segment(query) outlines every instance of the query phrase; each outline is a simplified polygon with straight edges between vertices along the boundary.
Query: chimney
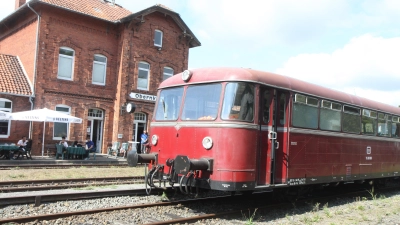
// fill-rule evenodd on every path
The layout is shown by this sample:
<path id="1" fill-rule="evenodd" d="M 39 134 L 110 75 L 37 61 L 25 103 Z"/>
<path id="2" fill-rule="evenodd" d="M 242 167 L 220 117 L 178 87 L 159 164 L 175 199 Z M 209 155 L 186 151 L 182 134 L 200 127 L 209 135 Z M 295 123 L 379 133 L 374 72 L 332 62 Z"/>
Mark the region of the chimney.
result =
<path id="1" fill-rule="evenodd" d="M 26 3 L 26 0 L 15 0 L 15 10 L 16 10 L 22 6 L 22 5 Z"/>

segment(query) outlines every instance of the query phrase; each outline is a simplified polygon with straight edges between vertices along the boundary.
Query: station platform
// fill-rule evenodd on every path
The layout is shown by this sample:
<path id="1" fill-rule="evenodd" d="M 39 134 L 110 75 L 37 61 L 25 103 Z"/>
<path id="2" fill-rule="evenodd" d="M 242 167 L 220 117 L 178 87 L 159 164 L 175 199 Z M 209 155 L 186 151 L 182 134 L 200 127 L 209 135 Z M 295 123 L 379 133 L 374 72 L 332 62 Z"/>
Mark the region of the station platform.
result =
<path id="1" fill-rule="evenodd" d="M 111 156 L 104 154 L 96 154 L 96 158 L 94 160 L 93 154 L 90 154 L 90 158 L 88 160 L 80 159 L 63 159 L 59 158 L 57 160 L 55 156 L 37 156 L 33 155 L 32 159 L 21 158 L 13 160 L 0 159 L 0 165 L 7 165 L 12 166 L 24 165 L 41 164 L 74 165 L 82 165 L 101 164 L 114 165 L 127 164 L 127 158 Z"/>

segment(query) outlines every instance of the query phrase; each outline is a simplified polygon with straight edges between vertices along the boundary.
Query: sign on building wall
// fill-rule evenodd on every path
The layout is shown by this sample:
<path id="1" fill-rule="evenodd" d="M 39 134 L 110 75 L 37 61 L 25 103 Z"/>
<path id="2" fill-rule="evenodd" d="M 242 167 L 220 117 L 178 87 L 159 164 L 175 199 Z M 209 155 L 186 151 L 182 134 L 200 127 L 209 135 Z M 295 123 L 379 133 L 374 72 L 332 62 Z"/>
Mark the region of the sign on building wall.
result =
<path id="1" fill-rule="evenodd" d="M 157 100 L 156 96 L 143 94 L 131 92 L 130 95 L 131 98 L 143 100 L 151 101 L 155 102 Z"/>

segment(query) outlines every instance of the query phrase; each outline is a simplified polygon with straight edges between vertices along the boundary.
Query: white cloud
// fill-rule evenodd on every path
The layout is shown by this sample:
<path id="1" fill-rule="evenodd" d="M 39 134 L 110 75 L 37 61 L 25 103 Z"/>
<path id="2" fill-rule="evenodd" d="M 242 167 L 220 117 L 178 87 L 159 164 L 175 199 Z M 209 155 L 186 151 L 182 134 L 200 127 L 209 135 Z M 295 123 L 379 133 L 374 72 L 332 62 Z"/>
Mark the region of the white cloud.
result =
<path id="1" fill-rule="evenodd" d="M 347 1 L 341 0 L 328 0 L 324 1 L 316 0 L 306 0 L 302 1 L 292 0 L 271 0 L 267 1 L 261 0 L 234 1 L 228 0 L 212 1 L 214 0 L 190 0 L 188 4 L 189 9 L 193 12 L 198 21 L 194 26 L 198 29 L 208 30 L 214 39 L 246 39 L 251 38 L 257 47 L 261 45 L 272 45 L 275 43 L 289 43 L 307 40 L 321 34 L 333 24 L 337 24 L 349 15 L 349 7 Z M 339 13 L 341 17 L 336 17 Z"/>
<path id="2" fill-rule="evenodd" d="M 377 100 L 376 95 L 383 102 L 394 105 L 400 105 L 400 99 L 392 96 L 399 96 L 400 90 L 400 68 L 398 65 L 398 59 L 400 59 L 400 38 L 389 38 L 375 37 L 368 34 L 353 39 L 347 44 L 340 49 L 335 50 L 331 53 L 311 54 L 301 54 L 291 58 L 280 68 L 276 70 L 277 73 L 293 77 L 323 86 L 348 92 L 349 93 Z"/>

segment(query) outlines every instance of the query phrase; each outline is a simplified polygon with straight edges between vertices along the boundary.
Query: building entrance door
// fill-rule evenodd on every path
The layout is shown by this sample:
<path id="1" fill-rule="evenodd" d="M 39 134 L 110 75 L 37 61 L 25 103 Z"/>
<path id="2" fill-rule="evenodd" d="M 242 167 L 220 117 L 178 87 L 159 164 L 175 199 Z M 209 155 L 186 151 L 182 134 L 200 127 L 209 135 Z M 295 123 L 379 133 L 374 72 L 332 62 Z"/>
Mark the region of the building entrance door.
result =
<path id="1" fill-rule="evenodd" d="M 132 140 L 138 142 L 136 147 L 137 151 L 141 153 L 142 151 L 140 141 L 141 143 L 141 135 L 142 135 L 144 130 L 146 129 L 147 131 L 147 127 L 146 114 L 142 113 L 135 113 L 135 117 L 133 127 L 133 135 Z"/>
<path id="2" fill-rule="evenodd" d="M 103 114 L 104 116 L 103 110 L 97 109 L 89 109 L 88 115 L 87 128 L 87 136 L 89 136 L 92 141 L 93 141 L 96 148 L 96 152 L 102 152 L 103 129 Z"/>

